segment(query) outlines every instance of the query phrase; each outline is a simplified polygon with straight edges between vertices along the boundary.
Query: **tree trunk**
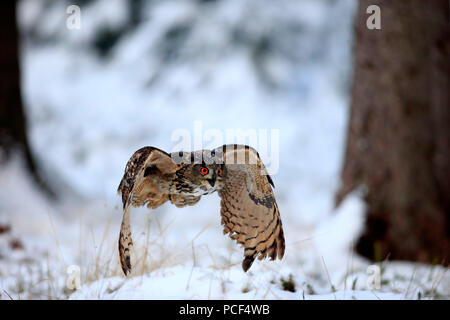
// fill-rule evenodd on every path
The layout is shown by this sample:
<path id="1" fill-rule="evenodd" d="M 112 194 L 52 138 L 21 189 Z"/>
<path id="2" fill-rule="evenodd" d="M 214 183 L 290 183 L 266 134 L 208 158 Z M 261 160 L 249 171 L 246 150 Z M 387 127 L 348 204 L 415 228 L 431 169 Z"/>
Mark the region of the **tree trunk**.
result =
<path id="1" fill-rule="evenodd" d="M 48 194 L 53 194 L 38 175 L 36 168 L 30 149 L 26 132 L 26 121 L 21 98 L 19 59 L 19 35 L 16 16 L 16 1 L 0 1 L 0 42 L 1 46 L 0 55 L 0 149 L 3 160 L 8 159 L 14 150 L 21 150 L 27 166 L 35 180 Z"/>
<path id="2" fill-rule="evenodd" d="M 351 97 L 351 108 L 344 163 L 341 174 L 342 184 L 336 198 L 337 206 L 350 191 L 363 186 L 367 208 L 366 228 L 355 249 L 362 255 L 376 261 L 389 257 L 393 259 L 446 263 L 450 249 L 450 137 L 449 60 L 450 47 L 449 26 L 449 0 L 424 1 L 420 0 L 397 1 L 387 0 L 360 0 L 355 24 L 354 67 L 354 80 Z M 381 30 L 369 30 L 366 26 L 366 8 L 373 3 L 381 8 Z"/>

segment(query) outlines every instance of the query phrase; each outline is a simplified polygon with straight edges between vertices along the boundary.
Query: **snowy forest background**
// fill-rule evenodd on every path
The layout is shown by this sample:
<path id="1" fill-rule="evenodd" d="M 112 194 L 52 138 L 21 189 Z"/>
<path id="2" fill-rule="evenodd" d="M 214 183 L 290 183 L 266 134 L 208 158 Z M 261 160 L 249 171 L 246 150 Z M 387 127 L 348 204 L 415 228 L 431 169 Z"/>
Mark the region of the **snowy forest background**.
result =
<path id="1" fill-rule="evenodd" d="M 45 183 L 56 191 L 58 200 L 51 200 L 32 182 L 19 153 L 0 167 L 0 299 L 314 299 L 397 299 L 450 298 L 449 268 L 429 264 L 383 261 L 377 263 L 381 270 L 381 288 L 371 289 L 367 286 L 369 260 L 358 256 L 352 249 L 364 226 L 365 205 L 359 191 L 353 192 L 335 209 L 334 202 L 339 185 L 348 123 L 352 68 L 353 24 L 357 1 L 305 0 L 153 1 L 98 0 L 94 1 L 51 1 L 21 0 L 18 6 L 18 18 L 21 40 L 21 84 L 31 150 Z M 135 247 L 135 269 L 129 278 L 123 277 L 118 258 L 117 241 L 122 213 L 120 200 L 116 193 L 126 162 L 134 151 L 146 144 L 170 151 L 176 142 L 171 140 L 172 133 L 180 128 L 192 131 L 195 121 L 201 121 L 203 129 L 279 129 L 279 171 L 272 175 L 285 231 L 286 253 L 282 262 L 257 261 L 247 274 L 241 271 L 242 249 L 221 233 L 218 195 L 203 197 L 198 205 L 181 209 L 167 205 L 151 211 L 145 208 L 133 209 L 132 219 Z M 66 29 L 66 7 L 75 3 L 81 7 L 81 30 Z M 71 291 L 66 285 L 67 272 L 80 266 L 80 288 Z"/>

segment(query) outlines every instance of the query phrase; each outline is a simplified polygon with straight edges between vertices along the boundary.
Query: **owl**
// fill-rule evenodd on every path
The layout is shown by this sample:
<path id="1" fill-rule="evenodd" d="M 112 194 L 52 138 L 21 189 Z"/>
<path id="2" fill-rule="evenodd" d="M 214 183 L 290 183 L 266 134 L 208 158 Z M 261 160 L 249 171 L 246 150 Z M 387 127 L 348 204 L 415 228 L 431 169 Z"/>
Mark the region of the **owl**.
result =
<path id="1" fill-rule="evenodd" d="M 119 238 L 119 252 L 121 267 L 126 276 L 131 270 L 130 251 L 133 245 L 130 224 L 130 208 L 147 205 L 148 208 L 157 208 L 168 201 L 178 207 L 195 205 L 203 195 L 211 194 L 217 191 L 221 199 L 220 206 L 221 223 L 223 227 L 223 233 L 227 234 L 244 248 L 244 259 L 241 266 L 245 272 L 250 268 L 256 258 L 260 260 L 266 257 L 282 259 L 285 249 L 285 242 L 280 213 L 272 188 L 274 184 L 256 150 L 248 146 L 234 144 L 222 146 L 212 150 L 203 150 L 191 152 L 177 152 L 169 154 L 155 147 L 144 147 L 136 151 L 127 163 L 123 177 L 118 188 L 118 194 L 122 196 L 123 216 Z"/>

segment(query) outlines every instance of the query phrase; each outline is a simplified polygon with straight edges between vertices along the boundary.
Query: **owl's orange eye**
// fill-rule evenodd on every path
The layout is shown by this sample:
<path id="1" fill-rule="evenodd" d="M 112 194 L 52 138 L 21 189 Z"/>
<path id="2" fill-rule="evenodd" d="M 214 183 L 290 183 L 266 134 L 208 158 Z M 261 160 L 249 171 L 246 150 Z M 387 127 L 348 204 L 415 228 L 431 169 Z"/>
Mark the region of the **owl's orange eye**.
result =
<path id="1" fill-rule="evenodd" d="M 202 169 L 201 167 L 201 174 L 205 175 L 208 174 L 209 170 L 207 168 L 203 167 Z"/>
<path id="2" fill-rule="evenodd" d="M 220 177 L 223 173 L 223 170 L 221 169 L 218 170 L 218 174 Z"/>

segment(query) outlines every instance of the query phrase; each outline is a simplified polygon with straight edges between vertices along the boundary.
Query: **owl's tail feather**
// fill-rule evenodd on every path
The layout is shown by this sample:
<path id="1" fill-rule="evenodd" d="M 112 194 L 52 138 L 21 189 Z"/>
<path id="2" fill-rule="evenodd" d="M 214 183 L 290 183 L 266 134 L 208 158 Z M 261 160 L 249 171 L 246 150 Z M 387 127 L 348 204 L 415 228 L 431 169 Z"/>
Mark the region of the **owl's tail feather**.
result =
<path id="1" fill-rule="evenodd" d="M 124 209 L 123 217 L 120 232 L 118 244 L 119 248 L 119 253 L 121 266 L 123 271 L 126 276 L 131 272 L 131 262 L 130 251 L 133 246 L 133 243 L 131 235 L 130 218 L 130 209 L 128 205 Z"/>

